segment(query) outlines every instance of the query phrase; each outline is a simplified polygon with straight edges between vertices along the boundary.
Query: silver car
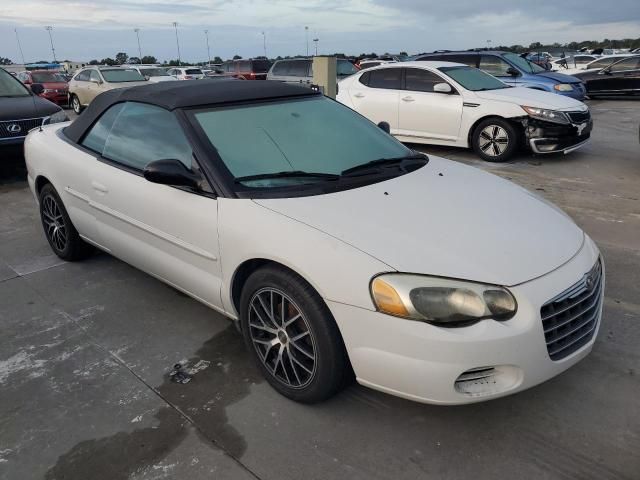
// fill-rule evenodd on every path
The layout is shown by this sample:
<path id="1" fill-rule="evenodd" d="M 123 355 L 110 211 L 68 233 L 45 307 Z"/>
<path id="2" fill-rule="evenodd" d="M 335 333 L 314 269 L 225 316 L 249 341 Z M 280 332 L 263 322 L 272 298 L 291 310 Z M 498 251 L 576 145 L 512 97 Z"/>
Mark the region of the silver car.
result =
<path id="1" fill-rule="evenodd" d="M 267 75 L 267 80 L 273 80 L 296 84 L 311 85 L 313 82 L 312 59 L 301 58 L 299 59 L 292 59 L 278 60 L 272 66 Z M 345 59 L 337 59 L 337 75 L 338 81 L 359 71 L 352 63 Z"/>

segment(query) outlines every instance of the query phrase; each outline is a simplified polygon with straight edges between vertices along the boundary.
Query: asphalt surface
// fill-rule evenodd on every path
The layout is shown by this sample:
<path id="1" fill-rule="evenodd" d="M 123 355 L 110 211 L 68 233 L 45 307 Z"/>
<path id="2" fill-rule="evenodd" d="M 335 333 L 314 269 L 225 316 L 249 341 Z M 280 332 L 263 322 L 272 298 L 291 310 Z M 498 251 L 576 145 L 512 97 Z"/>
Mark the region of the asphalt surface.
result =
<path id="1" fill-rule="evenodd" d="M 490 165 L 459 149 L 418 148 L 482 168 L 519 183 L 563 207 L 599 244 L 608 268 L 603 323 L 592 354 L 574 368 L 544 384 L 513 396 L 476 405 L 453 407 L 420 405 L 353 385 L 330 401 L 314 406 L 298 405 L 280 396 L 264 382 L 245 351 L 240 336 L 226 319 L 156 280 L 107 255 L 101 253 L 82 263 L 66 263 L 53 256 L 42 233 L 33 198 L 26 187 L 23 160 L 2 158 L 0 166 L 0 479 L 258 479 L 598 479 L 640 479 L 640 146 L 638 142 L 640 102 L 603 100 L 591 102 L 596 124 L 592 144 L 568 156 L 535 157 L 523 154 L 507 165 Z M 183 359 L 201 369 L 187 385 L 175 384 L 167 380 L 173 364 Z"/>

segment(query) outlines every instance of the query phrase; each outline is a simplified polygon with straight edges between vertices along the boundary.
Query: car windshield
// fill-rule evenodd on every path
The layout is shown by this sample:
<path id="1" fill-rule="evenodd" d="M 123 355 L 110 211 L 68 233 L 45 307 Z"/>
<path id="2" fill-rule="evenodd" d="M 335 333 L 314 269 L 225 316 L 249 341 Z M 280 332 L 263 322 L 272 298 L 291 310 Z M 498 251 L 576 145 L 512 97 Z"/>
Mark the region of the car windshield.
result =
<path id="1" fill-rule="evenodd" d="M 169 75 L 166 70 L 165 70 L 161 68 L 143 68 L 145 69 L 140 69 L 140 73 L 143 75 L 151 77 L 168 76 L 170 76 Z"/>
<path id="2" fill-rule="evenodd" d="M 527 73 L 531 73 L 535 74 L 547 71 L 545 69 L 526 59 L 518 55 L 511 53 L 506 53 L 501 56 L 511 63 L 515 65 L 520 69 Z"/>
<path id="3" fill-rule="evenodd" d="M 503 89 L 509 87 L 505 83 L 479 69 L 466 66 L 458 66 L 454 67 L 441 67 L 438 69 L 468 90 L 473 91 L 479 91 Z"/>
<path id="4" fill-rule="evenodd" d="M 346 60 L 338 60 L 336 68 L 337 68 L 337 76 L 348 76 L 354 74 L 358 72 L 358 70 L 350 61 Z"/>
<path id="5" fill-rule="evenodd" d="M 413 152 L 377 126 L 341 104 L 322 96 L 300 99 L 291 99 L 282 101 L 220 108 L 207 108 L 196 112 L 194 116 L 231 174 L 243 186 L 253 188 L 268 188 L 292 186 L 334 180 L 346 170 L 375 160 L 386 159 L 411 158 Z M 261 176 L 266 178 L 245 178 Z"/>
<path id="6" fill-rule="evenodd" d="M 4 70 L 5 69 L 0 68 L 0 97 L 25 97 L 30 95 L 29 91 L 17 80 Z"/>
<path id="7" fill-rule="evenodd" d="M 145 79 L 138 71 L 131 69 L 111 69 L 109 70 L 101 70 L 102 75 L 107 82 L 113 83 L 130 82 L 141 81 L 145 81 Z"/>
<path id="8" fill-rule="evenodd" d="M 55 73 L 51 72 L 40 72 L 36 73 L 32 73 L 31 76 L 33 83 L 43 83 L 62 82 L 66 81 L 59 75 Z"/>

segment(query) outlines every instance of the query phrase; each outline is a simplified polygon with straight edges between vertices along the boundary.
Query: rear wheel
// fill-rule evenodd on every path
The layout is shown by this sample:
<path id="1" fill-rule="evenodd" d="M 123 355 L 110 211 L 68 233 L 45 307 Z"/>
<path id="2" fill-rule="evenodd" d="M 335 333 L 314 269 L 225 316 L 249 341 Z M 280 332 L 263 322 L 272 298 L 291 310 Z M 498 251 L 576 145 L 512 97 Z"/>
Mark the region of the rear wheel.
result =
<path id="1" fill-rule="evenodd" d="M 504 119 L 496 118 L 490 118 L 479 123 L 472 134 L 472 146 L 475 152 L 484 160 L 494 162 L 503 162 L 509 160 L 518 148 L 518 133 L 513 125 Z"/>
<path id="2" fill-rule="evenodd" d="M 93 247 L 82 240 L 72 223 L 64 206 L 58 194 L 51 184 L 47 184 L 42 189 L 39 195 L 40 213 L 42 223 L 45 235 L 52 249 L 57 256 L 68 261 L 73 261 L 85 258 L 93 252 Z"/>
<path id="3" fill-rule="evenodd" d="M 73 94 L 71 96 L 71 106 L 74 112 L 79 115 L 83 110 L 83 108 L 77 95 Z"/>
<path id="4" fill-rule="evenodd" d="M 303 279 L 294 273 L 283 268 L 270 266 L 261 268 L 250 275 L 246 282 L 241 295 L 241 325 L 246 344 L 266 379 L 278 392 L 293 400 L 306 403 L 314 403 L 328 398 L 337 392 L 351 377 L 351 370 L 341 336 L 329 309 L 315 290 Z"/>

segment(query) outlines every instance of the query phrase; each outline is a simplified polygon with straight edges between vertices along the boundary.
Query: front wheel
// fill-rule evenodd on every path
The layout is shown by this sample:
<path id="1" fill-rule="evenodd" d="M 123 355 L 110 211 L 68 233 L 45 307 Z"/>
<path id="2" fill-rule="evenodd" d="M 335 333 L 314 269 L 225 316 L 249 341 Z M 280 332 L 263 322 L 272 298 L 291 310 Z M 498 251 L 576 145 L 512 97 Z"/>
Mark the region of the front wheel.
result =
<path id="1" fill-rule="evenodd" d="M 479 123 L 472 134 L 472 147 L 477 154 L 484 160 L 492 162 L 503 162 L 509 160 L 518 148 L 518 133 L 513 125 L 504 119 L 496 118 L 490 118 Z"/>
<path id="2" fill-rule="evenodd" d="M 274 266 L 261 268 L 249 276 L 242 291 L 240 319 L 245 342 L 261 371 L 272 387 L 285 396 L 298 402 L 313 403 L 327 399 L 338 391 L 351 376 L 351 369 L 339 330 L 329 310 L 317 292 L 303 279 L 291 271 Z"/>
<path id="3" fill-rule="evenodd" d="M 79 115 L 82 112 L 83 108 L 77 95 L 73 94 L 71 96 L 71 106 L 74 112 L 75 113 Z"/>

